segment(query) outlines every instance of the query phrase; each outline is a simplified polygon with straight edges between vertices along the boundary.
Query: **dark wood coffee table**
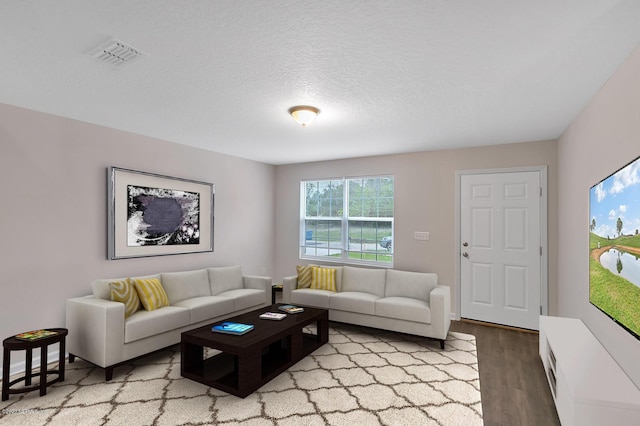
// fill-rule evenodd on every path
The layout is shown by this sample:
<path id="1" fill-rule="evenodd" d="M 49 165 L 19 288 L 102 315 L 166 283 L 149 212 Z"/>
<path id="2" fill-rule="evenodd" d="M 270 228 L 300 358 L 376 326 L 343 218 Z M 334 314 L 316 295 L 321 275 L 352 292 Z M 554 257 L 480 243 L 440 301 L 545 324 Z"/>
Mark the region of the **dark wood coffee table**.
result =
<path id="1" fill-rule="evenodd" d="M 224 321 L 220 321 L 181 334 L 181 376 L 243 398 L 249 395 L 328 341 L 328 310 L 306 307 L 303 313 L 289 315 L 281 321 L 260 319 L 259 315 L 265 312 L 278 312 L 278 304 L 229 318 L 224 320 L 255 325 L 253 330 L 240 336 L 211 332 L 211 327 Z M 220 350 L 222 352 L 204 360 L 204 347 Z M 302 330 L 306 327 L 315 323 L 316 335 Z"/>

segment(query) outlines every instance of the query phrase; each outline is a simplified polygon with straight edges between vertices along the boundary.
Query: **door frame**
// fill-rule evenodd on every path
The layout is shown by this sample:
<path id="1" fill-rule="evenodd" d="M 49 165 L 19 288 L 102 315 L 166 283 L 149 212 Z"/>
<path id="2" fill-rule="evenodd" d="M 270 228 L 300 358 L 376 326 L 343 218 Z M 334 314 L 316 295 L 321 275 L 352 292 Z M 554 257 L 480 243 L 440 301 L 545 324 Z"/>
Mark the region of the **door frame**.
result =
<path id="1" fill-rule="evenodd" d="M 540 207 L 540 243 L 542 248 L 540 278 L 541 276 L 540 291 L 541 315 L 548 315 L 548 239 L 548 170 L 547 166 L 528 166 L 524 167 L 485 169 L 461 170 L 455 172 L 455 228 L 454 235 L 455 241 L 454 245 L 455 271 L 455 286 L 457 293 L 455 304 L 455 312 L 451 314 L 458 321 L 461 317 L 461 248 L 460 244 L 461 210 L 461 176 L 466 175 L 523 172 L 539 172 L 542 191 Z"/>

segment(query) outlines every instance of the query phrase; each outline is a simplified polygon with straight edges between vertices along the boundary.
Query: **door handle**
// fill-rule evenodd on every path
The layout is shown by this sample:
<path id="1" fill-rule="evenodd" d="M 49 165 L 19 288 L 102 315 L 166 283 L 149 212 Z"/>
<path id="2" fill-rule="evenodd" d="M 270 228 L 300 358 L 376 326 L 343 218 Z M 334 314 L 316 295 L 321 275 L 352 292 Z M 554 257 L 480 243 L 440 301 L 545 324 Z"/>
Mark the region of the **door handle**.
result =
<path id="1" fill-rule="evenodd" d="M 462 255 L 463 257 L 468 258 L 469 258 L 469 254 L 467 252 L 463 252 Z"/>
<path id="2" fill-rule="evenodd" d="M 464 242 L 463 245 L 465 247 L 469 246 L 468 245 L 468 242 Z"/>

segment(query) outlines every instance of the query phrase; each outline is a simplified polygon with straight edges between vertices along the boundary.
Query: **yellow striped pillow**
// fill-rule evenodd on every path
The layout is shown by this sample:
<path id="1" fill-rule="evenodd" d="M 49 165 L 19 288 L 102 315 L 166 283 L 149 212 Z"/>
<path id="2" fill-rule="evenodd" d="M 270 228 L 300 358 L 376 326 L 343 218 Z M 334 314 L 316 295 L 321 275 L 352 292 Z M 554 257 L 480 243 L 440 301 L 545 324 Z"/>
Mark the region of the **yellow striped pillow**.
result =
<path id="1" fill-rule="evenodd" d="M 312 266 L 302 266 L 298 265 L 296 268 L 298 275 L 297 284 L 297 288 L 308 288 L 311 286 L 312 276 Z"/>
<path id="2" fill-rule="evenodd" d="M 312 278 L 310 288 L 313 289 L 318 289 L 327 290 L 335 292 L 336 290 L 336 269 L 330 268 L 325 268 L 314 266 L 312 266 Z"/>
<path id="3" fill-rule="evenodd" d="M 159 279 L 154 278 L 152 279 L 135 279 L 134 284 L 139 297 L 145 310 L 150 311 L 166 306 L 169 306 L 169 302 L 168 297 Z"/>
<path id="4" fill-rule="evenodd" d="M 109 283 L 111 300 L 125 304 L 125 319 L 140 309 L 141 309 L 141 302 L 134 285 L 129 278 L 125 280 L 112 282 Z"/>

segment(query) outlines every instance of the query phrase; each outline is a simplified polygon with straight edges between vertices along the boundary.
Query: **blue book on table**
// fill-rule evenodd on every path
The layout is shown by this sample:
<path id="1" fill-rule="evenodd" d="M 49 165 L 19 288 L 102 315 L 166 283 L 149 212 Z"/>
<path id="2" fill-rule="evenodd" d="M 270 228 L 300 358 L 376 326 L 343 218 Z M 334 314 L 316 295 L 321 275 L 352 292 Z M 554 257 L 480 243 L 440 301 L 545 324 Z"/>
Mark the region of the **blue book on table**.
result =
<path id="1" fill-rule="evenodd" d="M 237 335 L 241 335 L 251 331 L 254 327 L 253 325 L 231 322 L 223 322 L 222 324 L 216 325 L 212 327 L 212 331 L 221 333 Z"/>

